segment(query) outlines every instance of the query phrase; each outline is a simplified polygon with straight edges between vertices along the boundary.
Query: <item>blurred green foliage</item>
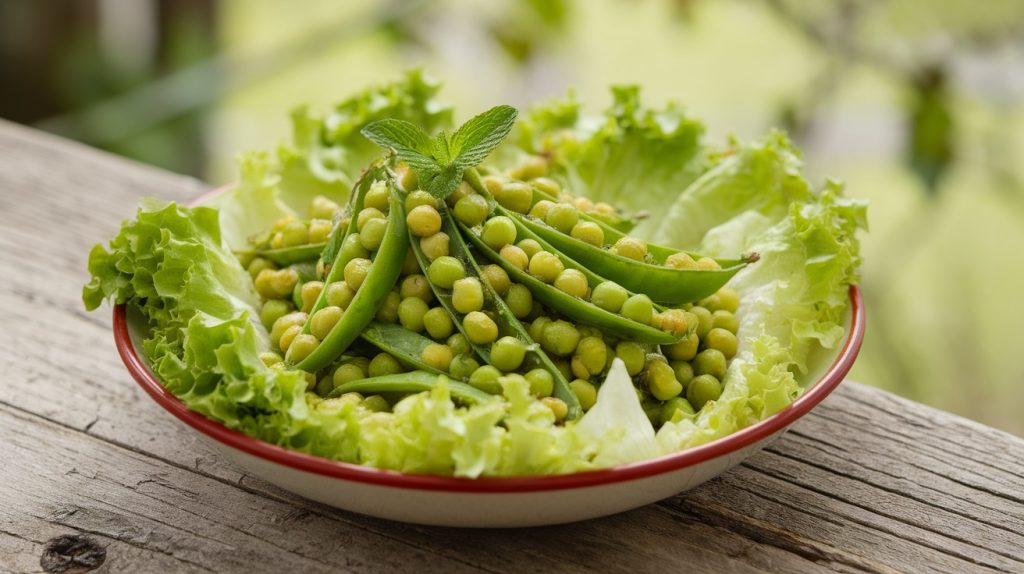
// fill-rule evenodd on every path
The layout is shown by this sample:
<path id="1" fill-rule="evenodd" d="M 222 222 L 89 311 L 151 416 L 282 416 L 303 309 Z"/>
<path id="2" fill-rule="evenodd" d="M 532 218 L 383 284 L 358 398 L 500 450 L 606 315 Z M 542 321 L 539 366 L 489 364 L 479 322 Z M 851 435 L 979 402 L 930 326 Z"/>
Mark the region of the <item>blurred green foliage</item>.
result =
<path id="1" fill-rule="evenodd" d="M 1024 257 L 1024 67 L 1024 4 L 1018 0 L 695 0 L 536 0 L 306 1 L 301 8 L 269 0 L 218 0 L 198 16 L 167 1 L 151 0 L 161 21 L 159 56 L 146 69 L 122 70 L 91 31 L 87 17 L 52 58 L 54 83 L 47 88 L 60 94 L 48 117 L 19 118 L 126 155 L 217 182 L 234 178 L 233 156 L 242 149 L 272 146 L 288 132 L 288 110 L 300 102 L 321 110 L 366 84 L 388 81 L 410 66 L 423 65 L 447 84 L 441 96 L 464 114 L 500 103 L 522 104 L 574 90 L 590 110 L 608 102 L 608 84 L 637 83 L 654 101 L 679 100 L 708 125 L 710 138 L 752 137 L 775 125 L 787 128 L 804 149 L 810 174 L 846 179 L 851 194 L 872 200 L 872 232 L 865 240 L 864 286 L 869 308 L 869 337 L 852 377 L 1024 435 L 1024 365 L 1017 359 L 1024 340 Z M 29 11 L 24 0 L 0 5 L 0 34 Z M 3 59 L 25 47 L 8 37 L 0 42 Z"/>

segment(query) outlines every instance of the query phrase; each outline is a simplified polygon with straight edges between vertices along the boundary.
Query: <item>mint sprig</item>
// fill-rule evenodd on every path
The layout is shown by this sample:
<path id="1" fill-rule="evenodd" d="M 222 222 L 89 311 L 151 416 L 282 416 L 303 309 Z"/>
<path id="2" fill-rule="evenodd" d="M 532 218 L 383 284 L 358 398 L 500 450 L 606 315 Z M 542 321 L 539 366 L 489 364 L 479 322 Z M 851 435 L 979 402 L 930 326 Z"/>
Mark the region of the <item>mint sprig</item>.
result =
<path id="1" fill-rule="evenodd" d="M 508 134 L 513 126 L 518 113 L 516 109 L 507 105 L 499 105 L 468 120 L 452 134 L 442 131 L 434 139 L 417 126 L 404 120 L 386 119 L 373 122 L 364 127 L 361 133 L 371 141 L 383 147 L 392 149 L 399 160 L 407 164 L 417 175 L 421 188 L 436 197 L 443 199 L 455 189 L 461 180 L 465 171 L 480 164 L 501 142 Z"/>

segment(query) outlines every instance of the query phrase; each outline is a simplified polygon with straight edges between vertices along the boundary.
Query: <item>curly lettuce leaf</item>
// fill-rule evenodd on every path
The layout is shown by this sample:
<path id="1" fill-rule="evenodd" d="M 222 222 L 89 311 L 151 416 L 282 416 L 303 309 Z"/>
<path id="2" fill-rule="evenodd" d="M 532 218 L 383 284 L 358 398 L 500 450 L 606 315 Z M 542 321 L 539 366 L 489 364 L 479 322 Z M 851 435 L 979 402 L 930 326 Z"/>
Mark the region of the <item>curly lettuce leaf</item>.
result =
<path id="1" fill-rule="evenodd" d="M 641 236 L 648 235 L 661 225 L 665 212 L 661 207 L 669 204 L 708 167 L 709 161 L 701 141 L 704 130 L 703 125 L 686 114 L 678 103 L 672 102 L 659 111 L 641 105 L 639 88 L 635 86 L 612 87 L 613 104 L 595 119 L 580 114 L 580 106 L 573 96 L 532 108 L 521 120 L 516 139 L 519 147 L 528 153 L 544 155 L 550 159 L 552 173 L 575 194 L 606 202 L 628 212 L 645 212 L 646 217 L 633 232 Z"/>

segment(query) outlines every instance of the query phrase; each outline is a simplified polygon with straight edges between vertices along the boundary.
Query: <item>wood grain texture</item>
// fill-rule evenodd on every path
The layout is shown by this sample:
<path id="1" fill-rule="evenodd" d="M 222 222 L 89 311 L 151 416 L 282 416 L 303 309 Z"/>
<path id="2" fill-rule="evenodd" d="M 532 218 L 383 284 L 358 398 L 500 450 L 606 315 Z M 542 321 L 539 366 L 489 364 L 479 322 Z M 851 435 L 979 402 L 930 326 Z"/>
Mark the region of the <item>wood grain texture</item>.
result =
<path id="1" fill-rule="evenodd" d="M 120 220 L 131 216 L 139 196 L 184 200 L 207 186 L 0 121 L 0 271 L 6 280 L 0 294 L 0 485 L 0 572 L 37 572 L 45 543 L 61 535 L 79 535 L 104 547 L 108 556 L 97 571 L 249 572 L 306 571 L 580 572 L 695 571 L 724 572 L 1024 572 L 1024 440 L 849 381 L 773 446 L 731 472 L 691 492 L 635 511 L 578 524 L 516 531 L 467 531 L 399 524 L 355 515 L 298 498 L 221 461 L 198 436 L 160 409 L 132 383 L 113 350 L 109 312 L 85 314 L 79 299 L 88 247 L 113 235 Z"/>

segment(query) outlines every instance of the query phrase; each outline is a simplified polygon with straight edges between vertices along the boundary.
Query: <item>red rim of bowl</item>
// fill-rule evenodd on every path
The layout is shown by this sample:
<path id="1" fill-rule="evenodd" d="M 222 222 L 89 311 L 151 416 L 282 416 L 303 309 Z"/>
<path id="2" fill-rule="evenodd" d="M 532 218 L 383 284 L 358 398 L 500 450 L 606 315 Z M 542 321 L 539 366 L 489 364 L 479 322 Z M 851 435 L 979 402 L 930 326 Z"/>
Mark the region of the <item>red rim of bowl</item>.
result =
<path id="1" fill-rule="evenodd" d="M 494 493 L 529 492 L 589 487 L 639 479 L 677 470 L 731 453 L 769 437 L 782 430 L 807 413 L 834 391 L 850 370 L 859 352 L 865 332 L 865 314 L 859 286 L 850 285 L 851 319 L 849 332 L 838 355 L 826 372 L 807 391 L 791 404 L 768 418 L 709 443 L 652 459 L 605 469 L 560 475 L 468 478 L 407 473 L 385 470 L 327 459 L 291 450 L 265 442 L 229 428 L 189 409 L 163 386 L 139 357 L 129 335 L 126 305 L 115 305 L 113 312 L 113 330 L 116 348 L 127 369 L 140 386 L 162 407 L 194 429 L 222 444 L 267 461 L 303 471 L 340 479 L 397 488 L 455 492 Z M 222 190 L 218 189 L 199 196 L 192 204 L 199 203 Z"/>
<path id="2" fill-rule="evenodd" d="M 561 475 L 467 478 L 414 474 L 383 470 L 331 460 L 290 450 L 256 439 L 225 426 L 189 409 L 157 380 L 137 354 L 129 335 L 125 305 L 114 306 L 113 328 L 116 347 L 126 367 L 136 381 L 159 405 L 196 430 L 223 444 L 268 461 L 304 471 L 341 479 L 398 488 L 460 492 L 525 492 L 588 487 L 638 479 L 676 470 L 728 454 L 764 439 L 785 428 L 808 412 L 830 394 L 842 381 L 852 366 L 861 346 L 865 329 L 864 307 L 858 286 L 850 286 L 852 317 L 849 334 L 837 357 L 824 375 L 792 404 L 762 421 L 707 444 L 648 460 L 606 469 Z"/>

